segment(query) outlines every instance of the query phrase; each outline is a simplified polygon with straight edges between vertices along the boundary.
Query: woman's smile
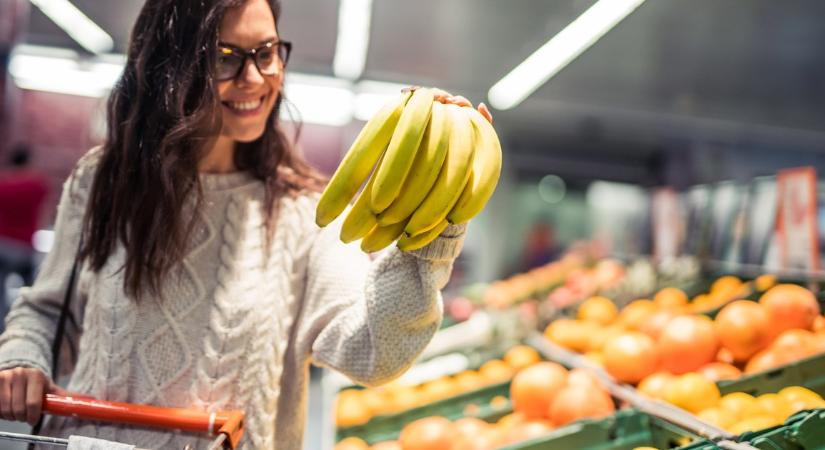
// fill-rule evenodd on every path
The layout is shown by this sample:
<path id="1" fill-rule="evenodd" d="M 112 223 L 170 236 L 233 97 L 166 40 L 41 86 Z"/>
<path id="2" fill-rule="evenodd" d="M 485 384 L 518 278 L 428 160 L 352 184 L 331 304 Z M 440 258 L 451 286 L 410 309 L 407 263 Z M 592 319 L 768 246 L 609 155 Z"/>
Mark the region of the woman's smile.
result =
<path id="1" fill-rule="evenodd" d="M 235 115 L 241 117 L 254 117 L 264 112 L 267 98 L 267 93 L 258 97 L 249 99 L 225 100 L 221 102 L 225 109 Z"/>

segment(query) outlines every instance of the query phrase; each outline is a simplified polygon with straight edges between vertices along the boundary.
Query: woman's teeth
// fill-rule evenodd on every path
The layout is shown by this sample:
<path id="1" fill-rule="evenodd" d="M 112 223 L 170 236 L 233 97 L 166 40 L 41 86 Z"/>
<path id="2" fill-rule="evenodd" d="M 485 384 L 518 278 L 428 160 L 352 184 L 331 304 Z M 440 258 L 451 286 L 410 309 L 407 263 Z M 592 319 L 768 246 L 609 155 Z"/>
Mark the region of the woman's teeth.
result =
<path id="1" fill-rule="evenodd" d="M 231 108 L 243 111 L 248 111 L 257 109 L 262 103 L 263 99 L 256 99 L 258 100 L 243 102 L 227 102 Z"/>

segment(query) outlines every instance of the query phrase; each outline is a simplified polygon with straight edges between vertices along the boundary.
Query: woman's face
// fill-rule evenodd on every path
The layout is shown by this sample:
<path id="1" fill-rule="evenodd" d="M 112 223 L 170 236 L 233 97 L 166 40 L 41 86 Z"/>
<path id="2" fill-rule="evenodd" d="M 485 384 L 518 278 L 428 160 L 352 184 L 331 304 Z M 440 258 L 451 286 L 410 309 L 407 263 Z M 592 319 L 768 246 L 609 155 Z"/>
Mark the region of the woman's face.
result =
<path id="1" fill-rule="evenodd" d="M 273 75 L 263 75 L 257 68 L 252 58 L 247 58 L 237 78 L 218 82 L 218 91 L 221 104 L 222 127 L 220 136 L 241 142 L 248 142 L 256 140 L 264 133 L 267 121 L 281 90 L 283 79 L 283 66 L 278 63 L 278 69 Z M 275 22 L 271 9 L 266 0 L 247 0 L 241 6 L 228 9 L 223 18 L 219 32 L 220 43 L 246 50 L 256 49 L 269 42 L 277 42 L 278 38 Z"/>

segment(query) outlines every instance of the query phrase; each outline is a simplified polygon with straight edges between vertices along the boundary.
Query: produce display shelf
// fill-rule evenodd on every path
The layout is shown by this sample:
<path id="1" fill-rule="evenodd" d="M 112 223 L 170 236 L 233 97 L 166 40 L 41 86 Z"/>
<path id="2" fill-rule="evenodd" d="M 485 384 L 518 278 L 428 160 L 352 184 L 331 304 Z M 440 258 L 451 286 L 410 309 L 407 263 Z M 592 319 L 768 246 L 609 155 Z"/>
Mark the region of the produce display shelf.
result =
<path id="1" fill-rule="evenodd" d="M 557 429 L 546 436 L 506 447 L 502 450 L 566 450 L 570 449 L 593 450 L 632 450 L 637 447 L 648 446 L 663 450 L 681 447 L 700 437 L 686 430 L 650 415 L 633 409 L 619 411 L 611 417 L 599 420 L 585 420 Z"/>

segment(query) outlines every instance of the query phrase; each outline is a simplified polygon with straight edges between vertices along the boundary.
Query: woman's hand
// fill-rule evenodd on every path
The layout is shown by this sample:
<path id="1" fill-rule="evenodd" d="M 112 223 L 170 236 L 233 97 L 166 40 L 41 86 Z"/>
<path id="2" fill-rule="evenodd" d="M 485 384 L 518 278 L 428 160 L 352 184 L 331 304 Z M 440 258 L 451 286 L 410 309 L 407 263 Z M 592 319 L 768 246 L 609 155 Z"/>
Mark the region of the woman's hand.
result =
<path id="1" fill-rule="evenodd" d="M 448 92 L 437 88 L 430 88 L 434 94 L 434 99 L 444 104 L 455 104 L 459 106 L 472 108 L 473 106 L 471 102 L 466 98 L 462 96 L 454 96 Z M 491 113 L 486 105 L 482 101 L 477 108 L 480 113 L 492 124 L 493 120 Z M 408 89 L 414 89 L 419 87 L 415 86 Z"/>
<path id="2" fill-rule="evenodd" d="M 24 421 L 33 426 L 39 419 L 42 413 L 42 407 L 45 394 L 67 395 L 66 391 L 55 384 L 41 371 L 37 369 L 19 367 L 0 371 L 0 418 L 12 421 Z"/>

